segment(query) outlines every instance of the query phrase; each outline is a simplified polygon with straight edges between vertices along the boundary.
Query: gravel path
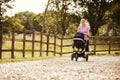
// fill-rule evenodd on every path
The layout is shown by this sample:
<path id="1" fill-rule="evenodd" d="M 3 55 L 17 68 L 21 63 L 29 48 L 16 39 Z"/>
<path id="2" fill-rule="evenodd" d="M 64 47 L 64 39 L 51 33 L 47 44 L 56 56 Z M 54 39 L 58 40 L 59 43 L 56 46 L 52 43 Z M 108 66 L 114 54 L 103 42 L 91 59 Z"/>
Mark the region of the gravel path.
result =
<path id="1" fill-rule="evenodd" d="M 79 58 L 77 62 L 76 61 L 72 61 L 71 62 L 70 57 L 60 58 L 51 59 L 47 60 L 29 61 L 20 62 L 4 63 L 0 63 L 0 80 L 120 80 L 120 56 L 91 56 L 90 55 L 89 60 L 87 63 L 84 59 L 80 58 Z"/>

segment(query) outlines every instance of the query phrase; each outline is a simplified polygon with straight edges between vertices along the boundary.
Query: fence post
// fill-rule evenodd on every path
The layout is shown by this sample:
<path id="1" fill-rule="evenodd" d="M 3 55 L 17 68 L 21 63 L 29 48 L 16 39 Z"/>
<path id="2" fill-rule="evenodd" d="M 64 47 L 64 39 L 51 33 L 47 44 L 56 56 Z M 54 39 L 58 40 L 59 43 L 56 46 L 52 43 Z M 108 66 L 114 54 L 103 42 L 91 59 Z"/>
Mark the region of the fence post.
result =
<path id="1" fill-rule="evenodd" d="M 56 56 L 56 33 L 54 36 L 54 56 Z"/>
<path id="2" fill-rule="evenodd" d="M 26 34 L 26 30 L 24 28 L 23 37 L 23 57 L 25 57 L 25 46 Z"/>
<path id="3" fill-rule="evenodd" d="M 47 47 L 46 56 L 48 56 L 49 48 L 49 34 L 47 34 Z"/>
<path id="4" fill-rule="evenodd" d="M 94 54 L 96 54 L 96 37 L 95 35 L 93 41 L 94 39 Z"/>
<path id="5" fill-rule="evenodd" d="M 11 54 L 11 58 L 14 58 L 14 46 L 15 40 L 14 42 L 15 38 L 15 29 L 16 28 L 12 27 L 12 47 Z"/>
<path id="6" fill-rule="evenodd" d="M 34 46 L 35 34 L 34 29 L 32 32 L 32 57 L 34 57 Z"/>
<path id="7" fill-rule="evenodd" d="M 111 37 L 112 39 L 111 35 L 109 38 L 108 36 L 109 42 L 109 47 L 108 54 L 110 54 L 111 48 Z"/>
<path id="8" fill-rule="evenodd" d="M 60 56 L 62 56 L 62 52 L 63 44 L 63 36 L 62 34 L 61 41 L 61 45 Z"/>
<path id="9" fill-rule="evenodd" d="M 42 56 L 42 33 L 40 31 L 40 56 Z"/>

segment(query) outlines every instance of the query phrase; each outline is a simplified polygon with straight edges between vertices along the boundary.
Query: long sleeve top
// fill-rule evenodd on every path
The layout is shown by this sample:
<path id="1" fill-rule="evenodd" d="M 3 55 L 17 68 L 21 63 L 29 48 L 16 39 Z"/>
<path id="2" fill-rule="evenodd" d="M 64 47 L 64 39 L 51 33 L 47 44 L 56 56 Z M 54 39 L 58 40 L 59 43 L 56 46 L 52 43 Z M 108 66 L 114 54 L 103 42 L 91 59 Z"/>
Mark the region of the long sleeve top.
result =
<path id="1" fill-rule="evenodd" d="M 89 33 L 90 27 L 86 25 L 87 26 L 82 26 L 80 25 L 77 30 L 77 32 L 80 32 L 84 34 L 84 40 L 89 40 L 89 35 L 88 37 Z"/>

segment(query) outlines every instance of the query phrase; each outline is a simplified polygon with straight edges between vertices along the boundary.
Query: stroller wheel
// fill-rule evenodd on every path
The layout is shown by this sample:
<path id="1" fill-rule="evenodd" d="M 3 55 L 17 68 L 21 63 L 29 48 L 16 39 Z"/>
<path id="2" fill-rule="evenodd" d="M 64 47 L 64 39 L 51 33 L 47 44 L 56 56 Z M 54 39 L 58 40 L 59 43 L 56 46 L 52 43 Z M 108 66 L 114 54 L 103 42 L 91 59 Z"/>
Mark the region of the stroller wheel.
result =
<path id="1" fill-rule="evenodd" d="M 73 53 L 71 56 L 71 60 L 73 61 L 74 57 Z"/>
<path id="2" fill-rule="evenodd" d="M 88 61 L 88 55 L 86 55 L 86 61 Z"/>
<path id="3" fill-rule="evenodd" d="M 76 62 L 78 59 L 78 54 L 76 54 L 75 56 Z"/>

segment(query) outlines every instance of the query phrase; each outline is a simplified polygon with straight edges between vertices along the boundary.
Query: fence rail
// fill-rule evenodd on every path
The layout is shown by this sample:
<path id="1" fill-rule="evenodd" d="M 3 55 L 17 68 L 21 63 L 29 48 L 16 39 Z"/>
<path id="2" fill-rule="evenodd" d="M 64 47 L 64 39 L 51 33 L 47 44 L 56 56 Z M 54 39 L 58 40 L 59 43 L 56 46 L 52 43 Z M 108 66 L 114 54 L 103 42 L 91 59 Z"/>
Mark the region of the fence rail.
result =
<path id="1" fill-rule="evenodd" d="M 52 35 L 39 32 L 26 30 L 21 31 L 22 34 L 16 34 L 16 31 L 19 31 L 14 28 L 11 29 L 11 33 L 8 37 L 8 34 L 7 37 L 2 35 L 3 33 L 0 34 L 2 36 L 1 38 L 0 47 L 1 45 L 0 50 L 0 59 L 2 59 L 4 54 L 6 53 L 10 53 L 11 54 L 10 58 L 16 58 L 15 54 L 18 52 L 21 52 L 22 53 L 22 57 L 25 58 L 27 53 L 31 53 L 31 57 L 35 57 L 36 52 L 40 53 L 39 54 L 39 56 L 43 56 L 43 55 L 48 56 L 50 56 L 48 55 L 52 53 L 52 55 L 56 56 L 56 54 L 60 54 L 58 55 L 62 56 L 62 54 L 68 54 L 72 52 L 72 38 L 66 38 L 63 36 L 60 37 L 56 35 Z M 95 55 L 97 51 L 98 52 L 102 52 L 107 51 L 109 55 L 110 53 L 111 55 L 111 51 L 120 51 L 120 36 L 106 36 L 108 37 L 102 36 L 91 36 L 90 39 L 90 45 L 92 49 L 91 53 L 92 51 Z M 1 31 L 3 32 L 8 28 L 5 28 Z M 4 45 L 6 44 L 8 48 L 4 47 L 3 45 Z M 99 47 L 101 46 L 101 47 L 99 50 L 98 47 Z M 113 48 L 115 47 L 117 46 L 117 48 Z M 9 46 L 11 47 L 8 47 Z M 18 47 L 19 46 L 21 47 Z M 16 48 L 17 47 L 19 48 Z"/>

